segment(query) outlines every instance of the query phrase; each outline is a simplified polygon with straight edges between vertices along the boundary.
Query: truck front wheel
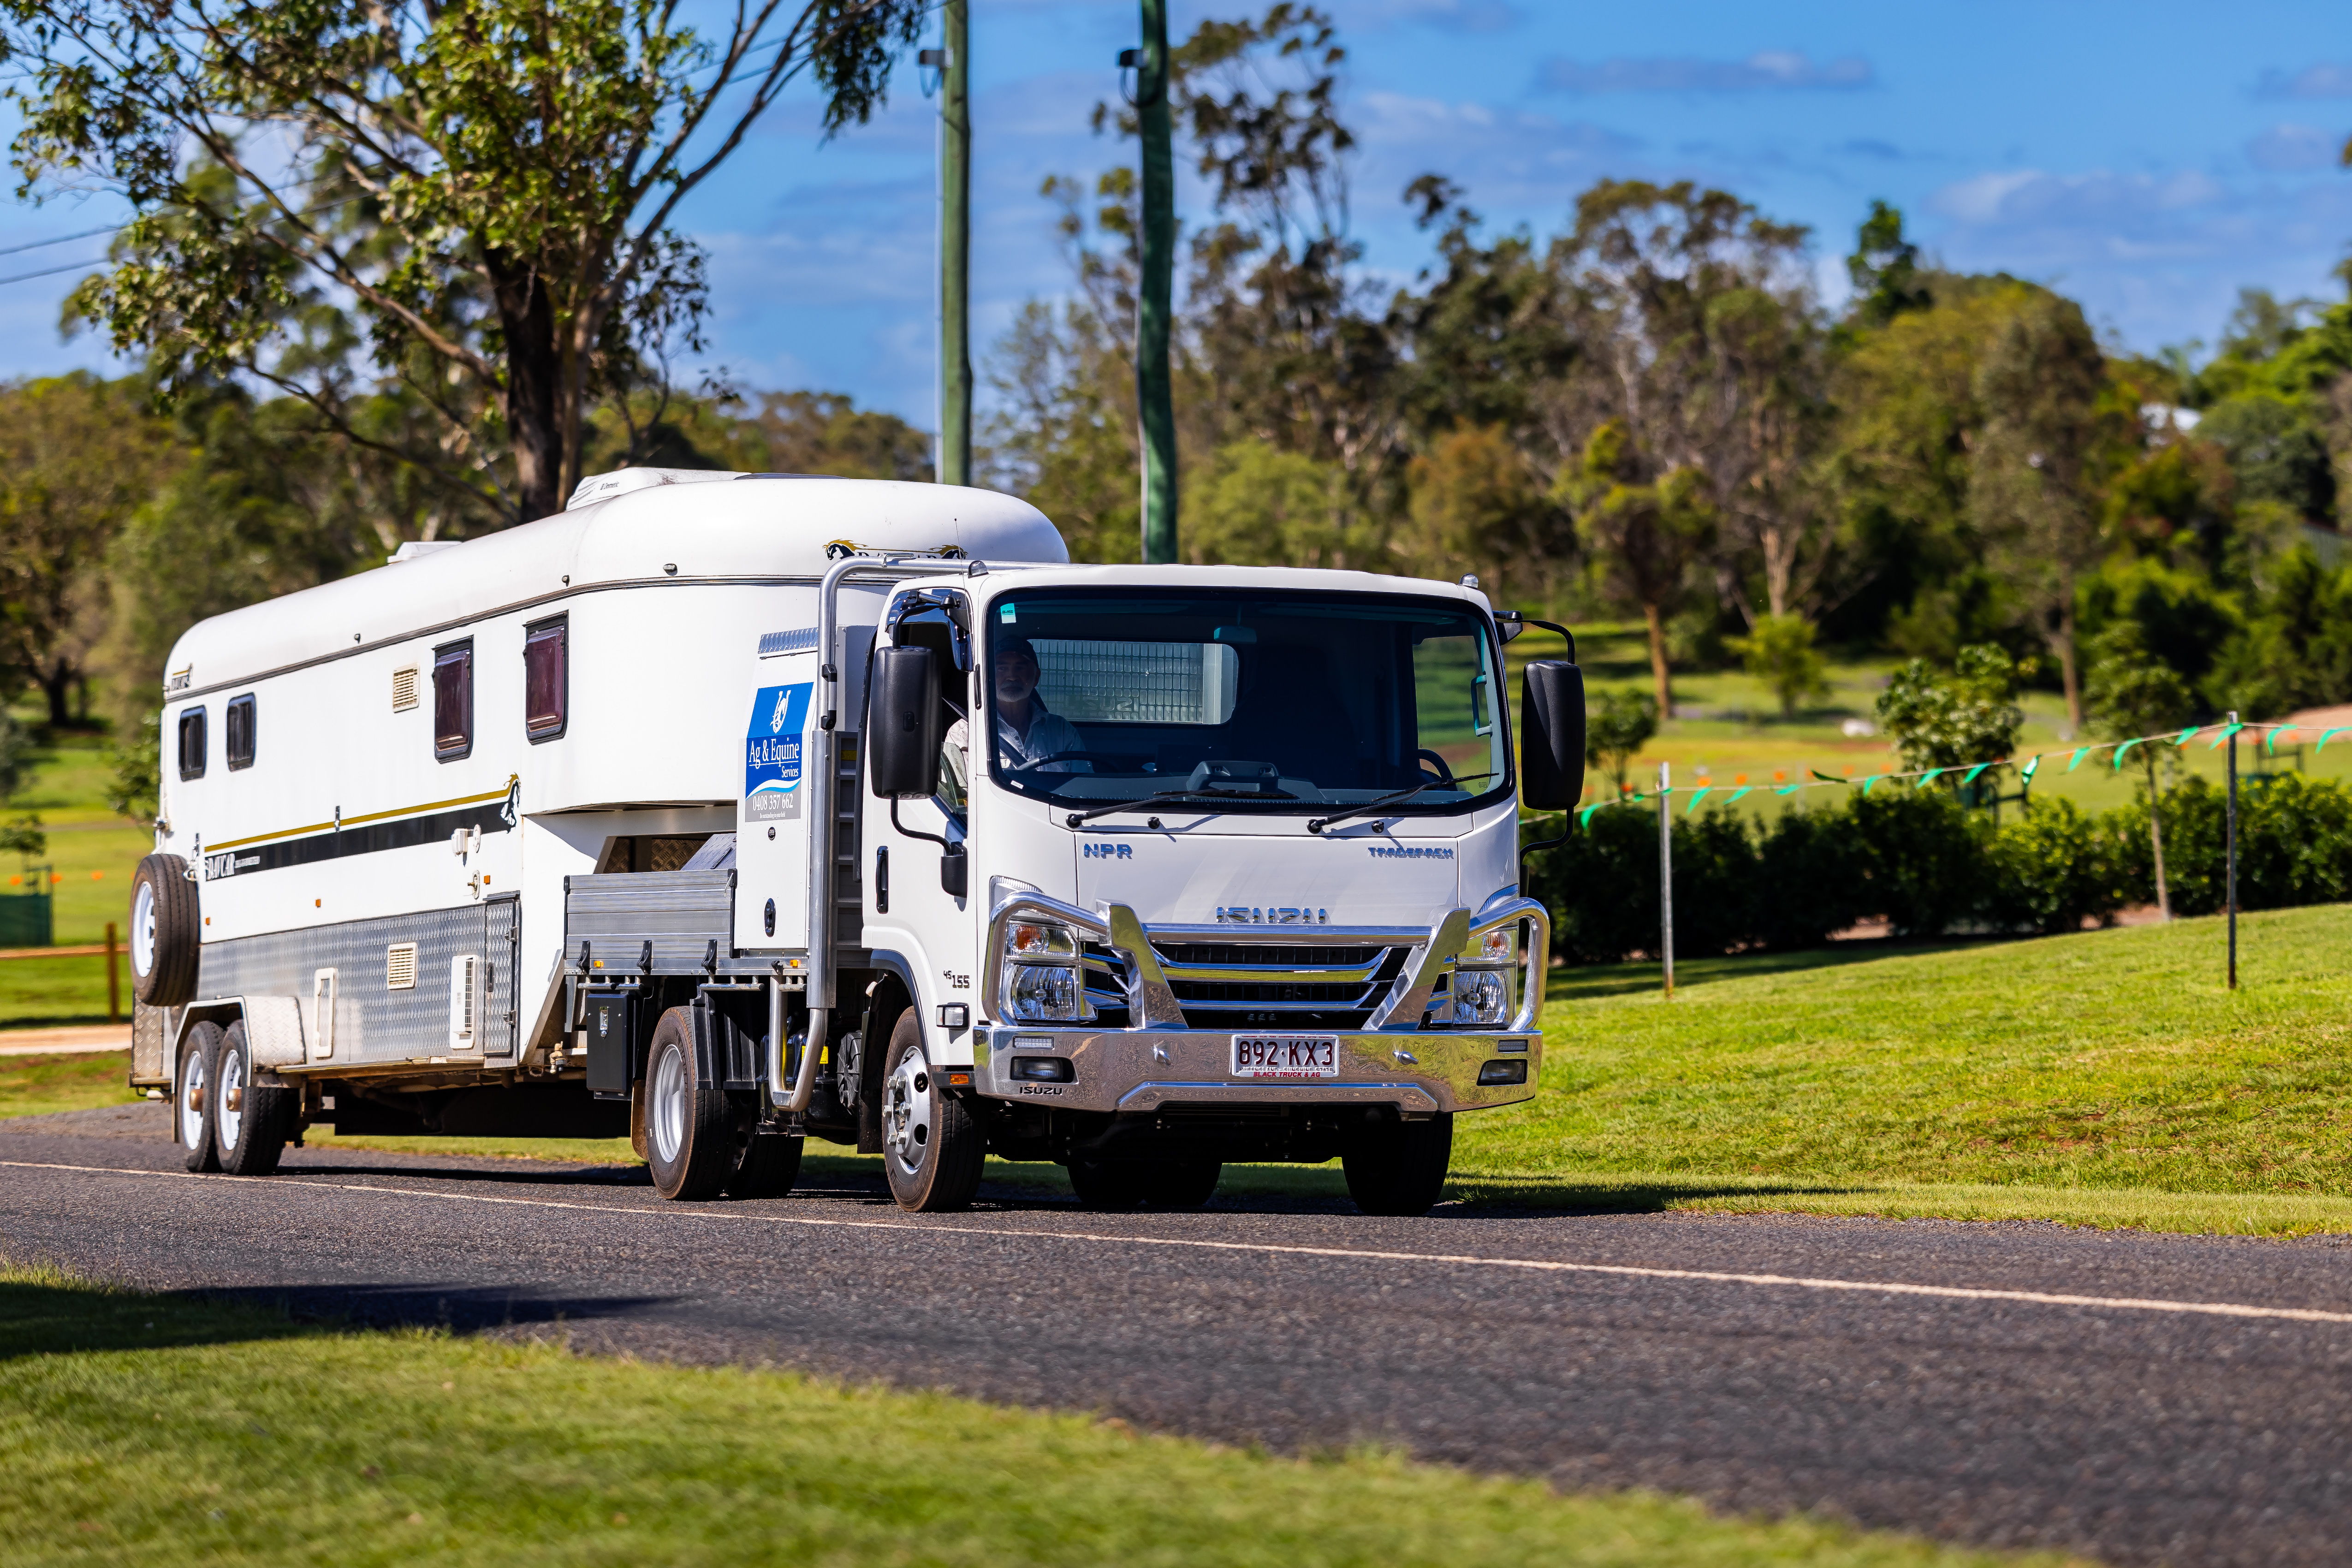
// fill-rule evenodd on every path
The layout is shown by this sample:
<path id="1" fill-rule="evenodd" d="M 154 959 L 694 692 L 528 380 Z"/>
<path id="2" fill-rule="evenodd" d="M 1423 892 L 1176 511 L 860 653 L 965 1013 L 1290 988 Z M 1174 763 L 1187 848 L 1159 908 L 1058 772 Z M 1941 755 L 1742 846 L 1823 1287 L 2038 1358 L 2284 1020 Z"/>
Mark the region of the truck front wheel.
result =
<path id="1" fill-rule="evenodd" d="M 1342 1153 L 1342 1165 L 1349 1194 L 1360 1211 L 1371 1215 L 1414 1216 L 1424 1215 L 1440 1199 L 1450 1162 L 1453 1114 L 1440 1113 L 1425 1120 L 1388 1121 L 1359 1132 Z"/>
<path id="2" fill-rule="evenodd" d="M 737 1152 L 727 1095 L 722 1085 L 704 1081 L 694 1042 L 691 1020 L 685 1007 L 669 1008 L 657 1022 L 649 1049 L 643 1089 L 646 1155 L 657 1193 L 666 1199 L 698 1202 L 717 1195 L 734 1171 Z"/>
<path id="3" fill-rule="evenodd" d="M 947 1092 L 927 1059 L 918 1012 L 911 1008 L 901 1012 L 891 1034 L 885 1062 L 881 1111 L 885 1166 L 892 1194 L 901 1207 L 912 1212 L 947 1212 L 968 1207 L 980 1182 L 985 1151 L 982 1132 L 968 1107 Z"/>

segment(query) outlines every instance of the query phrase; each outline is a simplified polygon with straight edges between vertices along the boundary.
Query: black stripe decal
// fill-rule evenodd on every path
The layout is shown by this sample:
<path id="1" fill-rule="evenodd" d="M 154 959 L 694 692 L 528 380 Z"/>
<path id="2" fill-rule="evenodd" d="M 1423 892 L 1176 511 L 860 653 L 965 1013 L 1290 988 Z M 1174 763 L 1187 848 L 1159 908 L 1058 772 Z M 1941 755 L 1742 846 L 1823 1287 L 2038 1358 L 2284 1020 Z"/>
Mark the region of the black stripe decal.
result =
<path id="1" fill-rule="evenodd" d="M 476 827 L 485 836 L 514 829 L 514 795 L 507 797 L 412 817 L 373 823 L 206 855 L 204 861 L 204 879 L 212 880 L 398 848 L 447 842 L 455 832 Z"/>

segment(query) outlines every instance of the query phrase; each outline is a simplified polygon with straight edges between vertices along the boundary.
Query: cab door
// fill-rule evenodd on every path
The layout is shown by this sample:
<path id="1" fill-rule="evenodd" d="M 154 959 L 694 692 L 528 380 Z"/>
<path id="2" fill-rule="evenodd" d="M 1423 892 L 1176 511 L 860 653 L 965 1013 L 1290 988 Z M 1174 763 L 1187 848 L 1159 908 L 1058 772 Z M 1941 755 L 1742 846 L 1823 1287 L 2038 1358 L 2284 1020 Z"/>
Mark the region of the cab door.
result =
<path id="1" fill-rule="evenodd" d="M 961 588 L 909 584 L 892 596 L 876 646 L 923 647 L 931 652 L 940 680 L 938 731 L 943 737 L 939 787 L 929 799 L 896 801 L 873 795 L 870 773 L 865 773 L 864 943 L 872 952 L 898 954 L 913 973 L 927 1031 L 941 1046 L 945 1060 L 969 1059 L 969 1035 L 962 1026 L 940 1026 L 940 1006 L 962 1005 L 967 1021 L 976 1005 L 975 931 L 984 890 L 971 885 L 971 857 L 961 852 L 970 830 L 964 754 L 969 743 L 963 722 L 973 711 L 969 597 Z"/>

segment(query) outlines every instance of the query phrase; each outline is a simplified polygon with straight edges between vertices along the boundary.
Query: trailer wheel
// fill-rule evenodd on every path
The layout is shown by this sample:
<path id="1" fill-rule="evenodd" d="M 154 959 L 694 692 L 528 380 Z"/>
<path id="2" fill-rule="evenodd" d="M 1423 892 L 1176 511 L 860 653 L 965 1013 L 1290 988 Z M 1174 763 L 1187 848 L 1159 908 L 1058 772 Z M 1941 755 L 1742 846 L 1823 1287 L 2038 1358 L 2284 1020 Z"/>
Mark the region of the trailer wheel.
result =
<path id="1" fill-rule="evenodd" d="M 1417 1216 L 1425 1214 L 1440 1199 L 1450 1162 L 1453 1114 L 1441 1113 L 1423 1121 L 1389 1122 L 1359 1134 L 1342 1153 L 1342 1166 L 1350 1196 L 1362 1213 L 1374 1215 Z"/>
<path id="2" fill-rule="evenodd" d="M 230 1026 L 216 1049 L 215 1130 L 219 1168 L 236 1175 L 268 1175 L 277 1169 L 291 1129 L 299 1092 L 286 1087 L 256 1083 L 245 1023 L 241 1020 Z"/>
<path id="3" fill-rule="evenodd" d="M 646 1156 L 657 1193 L 666 1199 L 699 1202 L 718 1194 L 733 1171 L 736 1152 L 728 1100 L 722 1086 L 703 1079 L 688 1008 L 672 1007 L 657 1022 L 648 1053 L 643 1093 Z"/>
<path id="4" fill-rule="evenodd" d="M 186 863 L 178 856 L 152 853 L 141 861 L 134 875 L 129 924 L 129 952 L 136 1000 L 151 1006 L 178 1006 L 193 999 L 198 977 L 198 953 L 201 928 L 197 886 L 186 877 Z"/>
<path id="5" fill-rule="evenodd" d="M 968 1207 L 980 1182 L 984 1156 L 983 1135 L 968 1108 L 946 1092 L 928 1061 L 918 1013 L 911 1007 L 900 1014 L 891 1034 L 886 1059 L 882 1102 L 883 1159 L 892 1194 L 901 1207 L 912 1212 L 949 1212 Z"/>
<path id="6" fill-rule="evenodd" d="M 190 1172 L 211 1172 L 219 1170 L 214 1121 L 215 1088 L 221 1030 L 214 1024 L 205 1021 L 192 1026 L 184 1038 L 177 1068 L 173 1096 L 175 1142 L 183 1148 L 184 1167 Z"/>
<path id="7" fill-rule="evenodd" d="M 772 1199 L 786 1196 L 795 1184 L 804 1146 L 803 1138 L 755 1130 L 743 1144 L 725 1189 L 730 1196 L 740 1199 Z"/>

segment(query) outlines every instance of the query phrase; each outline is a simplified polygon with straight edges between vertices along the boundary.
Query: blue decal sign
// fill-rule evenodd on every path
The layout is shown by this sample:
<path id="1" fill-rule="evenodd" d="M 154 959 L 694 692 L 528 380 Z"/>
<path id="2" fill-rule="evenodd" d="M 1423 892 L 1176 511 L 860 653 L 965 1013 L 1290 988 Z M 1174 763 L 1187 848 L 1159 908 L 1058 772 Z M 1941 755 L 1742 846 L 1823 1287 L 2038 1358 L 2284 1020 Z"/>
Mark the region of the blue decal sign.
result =
<path id="1" fill-rule="evenodd" d="M 760 689 L 754 702 L 746 741 L 743 817 L 751 821 L 798 818 L 800 808 L 805 726 L 811 701 L 813 682 Z"/>

